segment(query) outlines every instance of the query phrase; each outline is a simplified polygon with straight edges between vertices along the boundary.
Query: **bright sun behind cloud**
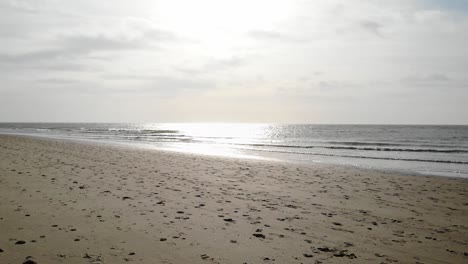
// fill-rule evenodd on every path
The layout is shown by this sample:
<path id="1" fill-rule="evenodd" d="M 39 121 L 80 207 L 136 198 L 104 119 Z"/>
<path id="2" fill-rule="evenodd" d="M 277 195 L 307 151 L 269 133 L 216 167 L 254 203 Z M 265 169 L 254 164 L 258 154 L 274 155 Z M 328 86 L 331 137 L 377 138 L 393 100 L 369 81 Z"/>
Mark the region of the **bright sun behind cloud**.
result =
<path id="1" fill-rule="evenodd" d="M 198 1 L 184 0 L 175 0 L 171 1 L 160 1 L 156 6 L 156 11 L 154 17 L 157 24 L 166 29 L 171 31 L 193 43 L 191 50 L 192 54 L 204 54 L 209 51 L 210 57 L 217 58 L 227 58 L 232 57 L 233 51 L 239 52 L 239 45 L 242 45 L 249 41 L 246 37 L 248 32 L 261 30 L 268 31 L 275 31 L 285 21 L 292 16 L 294 5 L 289 1 L 276 1 L 260 0 L 256 1 L 240 0 L 236 1 L 216 0 L 202 0 Z"/>
<path id="2" fill-rule="evenodd" d="M 173 1 L 166 1 L 158 3 L 157 12 L 156 16 L 162 25 L 185 35 L 208 38 L 214 34 L 219 32 L 234 33 L 241 33 L 249 30 L 258 29 L 268 30 L 273 28 L 281 21 L 285 19 L 291 14 L 293 6 L 287 1 L 270 1 L 266 0 L 252 1 L 244 0 L 230 1 L 208 0 L 193 1 L 189 0 L 175 0 Z"/>
<path id="3" fill-rule="evenodd" d="M 442 123 L 465 124 L 468 119 L 466 108 L 468 80 L 467 74 L 468 16 L 467 0 L 403 0 L 381 1 L 345 0 L 163 0 L 109 1 L 83 0 L 0 0 L 0 119 L 22 121 L 80 121 L 217 122 L 381 123 L 384 116 L 387 123 Z"/>

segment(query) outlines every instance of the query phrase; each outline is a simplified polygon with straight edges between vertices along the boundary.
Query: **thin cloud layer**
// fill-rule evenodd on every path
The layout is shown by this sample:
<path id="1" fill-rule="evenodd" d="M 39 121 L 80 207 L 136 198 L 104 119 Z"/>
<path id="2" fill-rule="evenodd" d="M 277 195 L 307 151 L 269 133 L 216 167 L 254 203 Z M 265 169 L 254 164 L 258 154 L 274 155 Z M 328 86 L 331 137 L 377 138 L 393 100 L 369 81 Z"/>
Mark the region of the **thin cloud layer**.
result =
<path id="1" fill-rule="evenodd" d="M 468 5 L 461 1 L 424 0 L 368 1 L 241 1 L 221 3 L 217 1 L 142 1 L 134 2 L 122 1 L 102 2 L 90 1 L 25 0 L 17 1 L 8 0 L 0 2 L 0 121 L 43 121 L 182 122 L 229 121 L 244 122 L 373 123 L 444 123 L 467 124 L 468 78 L 465 73 L 468 66 Z M 424 109 L 412 115 L 406 114 L 416 108 Z M 68 111 L 55 111 L 62 106 Z M 117 102 L 114 106 L 109 100 Z"/>

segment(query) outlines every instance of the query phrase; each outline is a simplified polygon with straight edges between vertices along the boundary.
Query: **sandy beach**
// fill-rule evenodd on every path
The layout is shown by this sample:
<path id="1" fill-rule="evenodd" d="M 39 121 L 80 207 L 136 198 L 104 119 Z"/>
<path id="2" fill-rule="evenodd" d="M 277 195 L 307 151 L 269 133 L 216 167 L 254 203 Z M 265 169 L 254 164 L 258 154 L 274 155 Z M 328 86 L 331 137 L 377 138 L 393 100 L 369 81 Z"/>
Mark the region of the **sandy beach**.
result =
<path id="1" fill-rule="evenodd" d="M 266 161 L 213 157 L 109 145 L 18 136 L 0 135 L 0 263 L 90 263 L 442 263 L 468 263 L 468 179 L 401 175 L 393 173 L 319 164 L 304 165 Z"/>

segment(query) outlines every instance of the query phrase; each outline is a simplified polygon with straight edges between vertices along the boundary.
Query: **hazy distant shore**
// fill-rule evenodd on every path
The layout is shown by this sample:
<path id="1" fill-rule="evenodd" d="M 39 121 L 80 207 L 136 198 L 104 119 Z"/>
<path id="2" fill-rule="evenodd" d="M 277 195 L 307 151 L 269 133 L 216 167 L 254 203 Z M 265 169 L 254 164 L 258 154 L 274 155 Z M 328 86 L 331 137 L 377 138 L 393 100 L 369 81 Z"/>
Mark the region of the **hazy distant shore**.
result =
<path id="1" fill-rule="evenodd" d="M 125 262 L 148 263 L 395 263 L 462 263 L 468 261 L 468 202 L 468 179 L 403 175 L 396 173 L 354 169 L 347 167 L 315 164 L 308 166 L 299 164 L 225 158 L 143 149 L 20 136 L 0 135 L 0 263 L 23 263 L 28 256 L 39 263 L 121 263 Z"/>

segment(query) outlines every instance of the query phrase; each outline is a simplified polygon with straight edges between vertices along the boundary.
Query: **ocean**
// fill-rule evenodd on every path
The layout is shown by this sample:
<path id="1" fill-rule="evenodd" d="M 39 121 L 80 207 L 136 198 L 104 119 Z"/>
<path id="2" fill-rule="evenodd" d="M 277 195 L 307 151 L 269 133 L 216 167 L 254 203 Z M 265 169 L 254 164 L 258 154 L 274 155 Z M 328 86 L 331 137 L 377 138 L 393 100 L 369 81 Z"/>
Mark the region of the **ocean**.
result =
<path id="1" fill-rule="evenodd" d="M 468 178 L 468 126 L 404 125 L 329 125 L 295 124 L 256 124 L 224 123 L 136 124 L 119 123 L 115 124 L 107 123 L 0 123 L 0 133 L 31 135 L 55 138 L 100 141 L 115 143 L 122 143 L 154 148 L 202 154 L 248 158 L 277 160 L 309 164 L 318 163 L 348 165 L 373 169 L 397 171 L 407 173 Z"/>

